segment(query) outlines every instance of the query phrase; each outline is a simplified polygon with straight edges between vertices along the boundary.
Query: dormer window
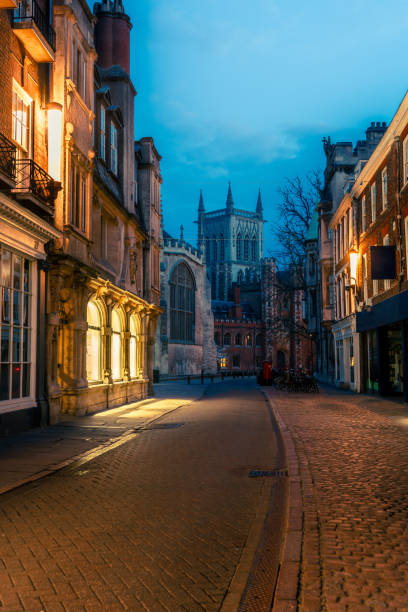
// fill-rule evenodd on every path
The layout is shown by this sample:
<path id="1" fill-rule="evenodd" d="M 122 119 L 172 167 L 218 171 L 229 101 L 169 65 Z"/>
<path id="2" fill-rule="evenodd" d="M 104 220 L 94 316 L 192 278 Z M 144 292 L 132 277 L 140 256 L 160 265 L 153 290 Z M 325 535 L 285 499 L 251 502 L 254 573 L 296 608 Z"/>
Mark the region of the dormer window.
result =
<path id="1" fill-rule="evenodd" d="M 118 131 L 115 125 L 111 122 L 111 142 L 110 163 L 110 167 L 112 172 L 116 175 L 118 174 Z"/>

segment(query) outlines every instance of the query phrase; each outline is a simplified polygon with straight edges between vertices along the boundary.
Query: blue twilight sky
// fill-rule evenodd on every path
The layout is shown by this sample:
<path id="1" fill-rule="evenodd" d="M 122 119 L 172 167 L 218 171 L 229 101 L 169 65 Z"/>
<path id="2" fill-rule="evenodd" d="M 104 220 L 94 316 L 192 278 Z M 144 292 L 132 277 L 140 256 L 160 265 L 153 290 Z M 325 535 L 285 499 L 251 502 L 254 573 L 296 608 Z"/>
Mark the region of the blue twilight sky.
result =
<path id="1" fill-rule="evenodd" d="M 265 229 L 265 255 L 273 248 L 271 229 L 278 200 L 277 189 L 286 176 L 305 175 L 309 170 L 323 168 L 322 138 L 330 134 L 334 141 L 360 139 L 371 121 L 390 121 L 406 91 L 408 79 L 408 13 L 406 0 L 310 0 L 124 0 L 124 5 L 133 22 L 132 39 L 131 76 L 138 93 L 136 100 L 136 137 L 152 136 L 162 157 L 163 186 L 162 191 L 165 227 L 170 233 L 178 235 L 180 223 L 184 223 L 186 240 L 196 243 L 196 213 L 200 188 L 203 189 L 206 211 L 224 207 L 230 179 L 236 208 L 255 209 L 258 187 L 262 190 L 266 218 L 270 220 Z"/>

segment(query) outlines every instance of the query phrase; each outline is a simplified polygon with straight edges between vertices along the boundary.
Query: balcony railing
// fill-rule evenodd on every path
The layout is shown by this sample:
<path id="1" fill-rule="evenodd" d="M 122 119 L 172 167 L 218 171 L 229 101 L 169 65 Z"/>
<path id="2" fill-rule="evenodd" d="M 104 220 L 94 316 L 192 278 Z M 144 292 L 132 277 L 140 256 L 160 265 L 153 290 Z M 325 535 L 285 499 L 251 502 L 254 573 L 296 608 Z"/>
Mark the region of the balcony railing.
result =
<path id="1" fill-rule="evenodd" d="M 54 181 L 37 163 L 30 159 L 21 159 L 16 161 L 16 180 L 15 193 L 20 193 L 29 196 L 33 196 L 42 203 L 53 209 L 55 200 L 61 185 Z"/>
<path id="2" fill-rule="evenodd" d="M 14 181 L 16 173 L 16 148 L 14 144 L 7 139 L 4 135 L 0 133 L 0 173 L 4 174 L 8 178 Z"/>
<path id="3" fill-rule="evenodd" d="M 14 12 L 13 28 L 15 33 L 28 48 L 33 57 L 37 61 L 53 61 L 53 57 L 49 57 L 45 50 L 41 50 L 38 39 L 38 34 L 42 36 L 51 49 L 54 54 L 56 50 L 56 33 L 50 24 L 47 16 L 41 9 L 36 0 L 30 0 L 27 2 L 21 2 Z M 29 35 L 30 30 L 36 30 L 37 36 Z M 29 31 L 25 35 L 25 30 Z"/>

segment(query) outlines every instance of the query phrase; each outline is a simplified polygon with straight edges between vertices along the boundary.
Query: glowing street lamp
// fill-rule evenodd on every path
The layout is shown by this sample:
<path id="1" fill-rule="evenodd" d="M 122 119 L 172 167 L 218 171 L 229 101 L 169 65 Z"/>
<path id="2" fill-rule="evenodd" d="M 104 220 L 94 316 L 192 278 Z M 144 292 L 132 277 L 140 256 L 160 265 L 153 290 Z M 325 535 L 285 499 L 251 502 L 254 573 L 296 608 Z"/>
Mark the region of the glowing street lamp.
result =
<path id="1" fill-rule="evenodd" d="M 48 126 L 48 173 L 55 181 L 60 182 L 61 180 L 61 169 L 62 147 L 62 106 L 56 102 L 47 104 Z"/>

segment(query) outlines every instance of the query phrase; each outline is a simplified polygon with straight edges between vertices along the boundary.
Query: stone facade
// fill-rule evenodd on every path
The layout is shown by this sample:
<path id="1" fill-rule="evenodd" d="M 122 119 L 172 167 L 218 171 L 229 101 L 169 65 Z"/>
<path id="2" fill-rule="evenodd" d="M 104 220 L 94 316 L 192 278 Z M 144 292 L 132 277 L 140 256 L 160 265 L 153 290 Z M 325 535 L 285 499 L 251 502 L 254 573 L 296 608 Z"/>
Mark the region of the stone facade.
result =
<path id="1" fill-rule="evenodd" d="M 159 371 L 161 377 L 170 377 L 192 375 L 199 375 L 203 371 L 207 373 L 213 373 L 217 371 L 216 358 L 216 349 L 214 341 L 214 319 L 211 309 L 211 290 L 203 255 L 196 249 L 184 241 L 182 233 L 179 239 L 175 239 L 164 233 L 161 257 L 161 300 L 160 305 L 163 310 L 157 333 L 155 357 L 155 366 Z M 186 268 L 192 279 L 194 305 L 192 309 L 193 315 L 191 320 L 192 330 L 191 337 L 183 338 L 173 328 L 175 314 L 171 315 L 174 308 L 172 288 L 177 270 L 180 266 Z"/>

